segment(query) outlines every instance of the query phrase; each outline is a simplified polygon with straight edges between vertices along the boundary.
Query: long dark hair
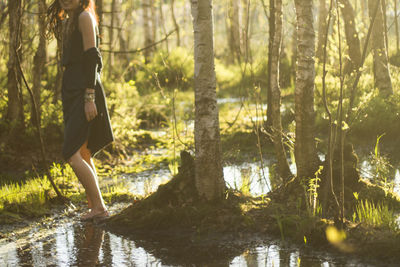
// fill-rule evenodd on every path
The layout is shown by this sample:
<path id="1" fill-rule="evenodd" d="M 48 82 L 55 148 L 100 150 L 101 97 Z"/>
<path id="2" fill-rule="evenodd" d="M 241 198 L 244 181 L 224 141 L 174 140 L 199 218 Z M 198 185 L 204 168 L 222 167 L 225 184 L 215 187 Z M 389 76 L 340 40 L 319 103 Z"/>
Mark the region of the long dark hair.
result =
<path id="1" fill-rule="evenodd" d="M 52 4 L 48 7 L 47 14 L 47 37 L 50 38 L 54 35 L 58 40 L 61 40 L 63 32 L 62 29 L 62 21 L 66 19 L 67 15 L 65 10 L 63 10 L 60 4 L 59 0 L 54 0 Z M 67 33 L 67 37 L 77 26 L 78 16 L 75 16 L 85 10 L 92 14 L 96 19 L 98 23 L 98 18 L 95 9 L 95 5 L 94 0 L 80 0 L 80 4 L 79 8 L 75 11 L 74 22 L 72 22 L 72 26 Z"/>

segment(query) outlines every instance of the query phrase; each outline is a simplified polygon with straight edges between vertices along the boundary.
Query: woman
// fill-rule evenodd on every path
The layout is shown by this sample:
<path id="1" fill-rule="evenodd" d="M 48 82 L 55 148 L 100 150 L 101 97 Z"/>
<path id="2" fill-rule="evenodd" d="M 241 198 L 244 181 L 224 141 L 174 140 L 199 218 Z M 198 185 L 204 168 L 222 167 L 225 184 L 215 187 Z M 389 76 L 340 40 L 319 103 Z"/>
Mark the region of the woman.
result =
<path id="1" fill-rule="evenodd" d="M 98 184 L 96 171 L 91 157 L 102 148 L 114 140 L 104 95 L 104 91 L 99 76 L 102 66 L 101 56 L 98 47 L 97 23 L 94 0 L 55 0 L 48 9 L 49 29 L 56 37 L 63 42 L 63 56 L 62 63 L 64 67 L 62 86 L 62 98 L 64 121 L 64 134 L 63 157 L 71 166 L 85 190 L 90 211 L 81 217 L 82 220 L 88 220 L 108 217 L 108 212 L 103 200 Z"/>

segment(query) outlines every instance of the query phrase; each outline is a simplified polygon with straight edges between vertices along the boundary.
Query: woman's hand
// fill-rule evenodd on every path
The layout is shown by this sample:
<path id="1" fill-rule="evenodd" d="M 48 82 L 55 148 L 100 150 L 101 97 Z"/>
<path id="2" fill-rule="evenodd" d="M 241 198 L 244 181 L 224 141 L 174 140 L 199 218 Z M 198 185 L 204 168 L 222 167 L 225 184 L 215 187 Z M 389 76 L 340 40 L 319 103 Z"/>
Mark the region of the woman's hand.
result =
<path id="1" fill-rule="evenodd" d="M 90 121 L 94 119 L 97 115 L 97 110 L 95 102 L 85 102 L 85 115 L 87 120 Z"/>
<path id="2" fill-rule="evenodd" d="M 97 115 L 97 109 L 96 105 L 94 101 L 94 96 L 95 92 L 94 89 L 86 89 L 85 96 L 85 114 L 87 121 L 90 121 L 94 119 Z M 88 95 L 88 94 L 92 96 L 92 98 L 90 98 L 86 99 L 86 98 Z"/>

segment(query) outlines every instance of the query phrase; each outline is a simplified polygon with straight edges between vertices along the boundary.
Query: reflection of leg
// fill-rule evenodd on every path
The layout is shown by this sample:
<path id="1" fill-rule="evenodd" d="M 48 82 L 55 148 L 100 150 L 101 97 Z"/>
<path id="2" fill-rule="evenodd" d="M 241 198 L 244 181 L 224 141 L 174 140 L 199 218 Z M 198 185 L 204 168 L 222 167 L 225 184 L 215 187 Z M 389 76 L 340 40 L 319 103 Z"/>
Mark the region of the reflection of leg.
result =
<path id="1" fill-rule="evenodd" d="M 85 215 L 83 219 L 86 219 L 103 213 L 107 210 L 104 204 L 96 177 L 96 174 L 86 160 L 84 160 L 81 154 L 81 151 L 79 150 L 70 158 L 69 162 L 75 173 L 85 189 L 87 195 L 92 209 L 87 215 Z M 85 153 L 85 149 L 87 150 L 85 143 L 83 146 L 84 155 Z"/>
<path id="2" fill-rule="evenodd" d="M 96 227 L 89 223 L 85 224 L 85 230 L 84 241 L 78 249 L 78 266 L 97 266 L 98 262 L 99 253 L 103 240 L 104 234 L 104 230 Z"/>

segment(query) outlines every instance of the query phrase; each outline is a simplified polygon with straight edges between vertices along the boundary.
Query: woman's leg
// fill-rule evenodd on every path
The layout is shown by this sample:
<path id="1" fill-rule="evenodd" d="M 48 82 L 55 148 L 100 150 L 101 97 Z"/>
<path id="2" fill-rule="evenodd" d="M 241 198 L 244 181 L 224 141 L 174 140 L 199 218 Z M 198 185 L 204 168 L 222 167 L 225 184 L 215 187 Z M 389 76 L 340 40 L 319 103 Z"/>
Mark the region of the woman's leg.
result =
<path id="1" fill-rule="evenodd" d="M 80 150 L 80 153 L 82 157 L 91 168 L 95 176 L 97 184 L 98 184 L 97 174 L 93 161 L 91 157 L 91 153 L 89 149 L 87 147 L 87 141 L 86 141 Z M 86 194 L 88 203 L 88 208 L 91 209 L 92 207 L 91 199 L 90 199 L 88 194 Z"/>
<path id="2" fill-rule="evenodd" d="M 85 217 L 91 217 L 103 213 L 106 209 L 101 194 L 94 169 L 94 165 L 93 167 L 83 158 L 81 152 L 83 148 L 83 154 L 85 154 L 86 144 L 84 144 L 81 149 L 76 152 L 70 159 L 69 162 L 79 180 L 85 189 L 87 195 L 90 200 L 91 204 L 91 211 Z M 88 161 L 91 162 L 90 158 Z"/>

